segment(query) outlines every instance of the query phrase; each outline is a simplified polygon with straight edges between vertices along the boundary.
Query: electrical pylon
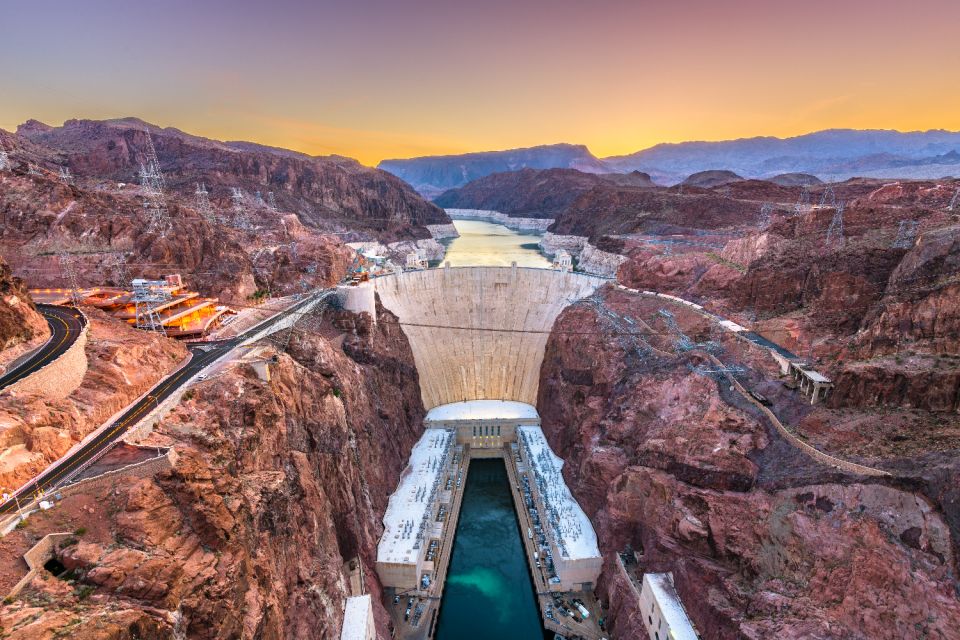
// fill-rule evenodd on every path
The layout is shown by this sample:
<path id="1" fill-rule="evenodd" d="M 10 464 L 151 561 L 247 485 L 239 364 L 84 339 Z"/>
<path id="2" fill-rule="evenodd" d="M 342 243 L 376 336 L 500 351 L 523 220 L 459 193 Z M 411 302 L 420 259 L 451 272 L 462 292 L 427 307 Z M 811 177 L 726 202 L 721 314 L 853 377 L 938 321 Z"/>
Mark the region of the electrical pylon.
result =
<path id="1" fill-rule="evenodd" d="M 908 249 L 912 247 L 916 238 L 919 224 L 919 222 L 914 220 L 900 220 L 897 235 L 891 246 L 893 248 Z"/>
<path id="2" fill-rule="evenodd" d="M 826 235 L 826 246 L 829 247 L 835 245 L 838 247 L 842 247 L 845 241 L 843 215 L 845 205 L 841 201 L 837 206 Z"/>

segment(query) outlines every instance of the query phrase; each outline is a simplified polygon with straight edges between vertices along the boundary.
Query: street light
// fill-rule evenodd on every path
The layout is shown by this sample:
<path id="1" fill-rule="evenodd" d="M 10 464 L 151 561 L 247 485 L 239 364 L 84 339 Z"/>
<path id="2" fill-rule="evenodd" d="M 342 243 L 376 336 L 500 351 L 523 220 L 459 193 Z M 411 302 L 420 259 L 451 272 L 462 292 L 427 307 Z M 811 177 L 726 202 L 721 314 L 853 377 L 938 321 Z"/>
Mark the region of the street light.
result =
<path id="1" fill-rule="evenodd" d="M 15 491 L 12 492 L 12 496 L 17 506 L 18 516 L 20 521 L 24 520 L 23 519 L 22 510 L 19 501 L 18 497 Z M 11 497 L 11 493 L 8 493 L 9 489 L 3 488 L 3 500 L 5 504 Z"/>

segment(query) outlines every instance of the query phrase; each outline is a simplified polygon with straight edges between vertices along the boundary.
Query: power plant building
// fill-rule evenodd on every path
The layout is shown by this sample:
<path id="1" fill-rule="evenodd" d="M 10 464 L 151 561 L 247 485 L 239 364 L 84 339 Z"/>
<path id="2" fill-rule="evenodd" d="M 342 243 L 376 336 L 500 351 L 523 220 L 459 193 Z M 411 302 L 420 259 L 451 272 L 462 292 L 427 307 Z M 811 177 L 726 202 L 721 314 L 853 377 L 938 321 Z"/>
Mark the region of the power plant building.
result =
<path id="1" fill-rule="evenodd" d="M 434 563 L 428 552 L 431 540 L 441 540 L 446 519 L 438 516 L 441 505 L 449 506 L 451 493 L 447 480 L 454 462 L 455 434 L 452 429 L 427 429 L 412 450 L 408 465 L 402 474 L 397 489 L 391 496 L 383 519 L 384 531 L 378 546 L 377 559 L 377 572 L 384 586 L 405 590 L 426 590 L 433 578 Z"/>

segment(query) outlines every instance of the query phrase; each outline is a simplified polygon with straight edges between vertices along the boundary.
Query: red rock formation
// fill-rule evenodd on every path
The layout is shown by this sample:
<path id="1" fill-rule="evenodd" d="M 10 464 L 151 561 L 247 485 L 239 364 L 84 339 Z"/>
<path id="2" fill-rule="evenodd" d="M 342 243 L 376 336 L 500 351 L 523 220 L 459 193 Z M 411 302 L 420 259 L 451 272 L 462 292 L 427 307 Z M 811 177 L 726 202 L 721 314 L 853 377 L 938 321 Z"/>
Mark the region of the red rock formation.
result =
<path id="1" fill-rule="evenodd" d="M 273 192 L 280 211 L 297 213 L 303 223 L 322 231 L 365 231 L 382 241 L 431 237 L 423 225 L 448 223 L 449 219 L 440 209 L 424 201 L 405 183 L 388 173 L 365 167 L 353 160 L 339 156 L 313 157 L 301 153 L 244 142 L 221 142 L 190 135 L 172 128 L 162 129 L 134 118 L 116 120 L 68 120 L 62 127 L 31 126 L 18 128 L 18 135 L 56 154 L 81 181 L 134 182 L 147 145 L 146 132 L 150 131 L 169 188 L 182 197 L 192 199 L 196 182 L 204 182 L 211 190 L 211 200 L 224 208 L 230 206 L 230 187 L 245 189 L 252 205 L 254 192 Z"/>
<path id="2" fill-rule="evenodd" d="M 956 594 L 957 508 L 932 481 L 919 491 L 911 479 L 869 483 L 817 463 L 788 444 L 746 401 L 711 379 L 687 368 L 688 357 L 641 356 L 621 337 L 610 334 L 610 326 L 587 307 L 572 307 L 562 314 L 549 341 L 542 371 L 538 403 L 550 444 L 567 462 L 563 470 L 572 490 L 594 524 L 606 556 L 629 546 L 641 551 L 642 571 L 672 571 L 688 612 L 705 638 L 909 637 L 918 634 L 947 640 L 960 625 L 960 600 Z M 614 639 L 644 636 L 636 601 L 608 558 L 600 586 L 602 598 L 610 603 L 610 629 Z M 656 304 L 607 291 L 608 306 L 654 328 L 647 339 L 658 345 Z M 678 319 L 693 337 L 703 329 L 701 322 L 678 313 Z M 728 344 L 727 361 L 742 359 Z M 960 475 L 955 463 L 948 472 L 955 482 Z M 586 340 L 582 334 L 596 331 L 596 339 Z"/>
<path id="3" fill-rule="evenodd" d="M 189 285 L 204 294 L 218 296 L 226 301 L 242 303 L 259 288 L 280 295 L 303 291 L 307 287 L 326 287 L 340 280 L 353 255 L 337 238 L 321 234 L 279 214 L 263 218 L 257 232 L 243 231 L 203 220 L 196 212 L 171 200 L 170 215 L 173 226 L 164 238 L 149 231 L 149 220 L 134 190 L 108 191 L 69 186 L 45 176 L 20 175 L 1 172 L 0 177 L 0 252 L 28 278 L 30 287 L 64 286 L 62 271 L 54 250 L 60 247 L 74 254 L 75 269 L 81 286 L 117 284 L 118 273 L 112 262 L 119 257 L 127 264 L 128 277 L 158 277 L 180 271 Z"/>
<path id="4" fill-rule="evenodd" d="M 381 309 L 379 324 L 341 312 L 330 322 L 300 322 L 286 354 L 279 354 L 268 383 L 259 379 L 248 365 L 237 365 L 196 386 L 151 437 L 156 444 L 174 444 L 181 457 L 171 472 L 132 484 L 120 483 L 100 497 L 97 514 L 79 515 L 64 526 L 76 528 L 95 518 L 105 522 L 58 552 L 60 560 L 77 574 L 78 588 L 93 592 L 83 601 L 74 592 L 60 598 L 58 607 L 84 623 L 72 628 L 55 607 L 34 608 L 30 604 L 52 592 L 48 584 L 37 580 L 16 602 L 0 611 L 0 621 L 7 630 L 30 613 L 38 618 L 12 632 L 11 638 L 36 638 L 40 629 L 70 630 L 74 638 L 102 638 L 93 621 L 112 620 L 123 610 L 140 626 L 115 634 L 119 638 L 141 637 L 137 633 L 196 638 L 339 638 L 344 596 L 349 595 L 343 564 L 358 555 L 364 565 L 365 589 L 372 594 L 380 637 L 389 637 L 387 614 L 379 603 L 381 590 L 373 570 L 385 506 L 422 428 L 423 411 L 411 351 L 395 319 Z M 260 355 L 268 359 L 277 351 L 270 349 Z"/>
<path id="5" fill-rule="evenodd" d="M 13 277 L 8 264 L 0 257 L 0 372 L 15 359 L 29 349 L 40 345 L 50 334 L 47 323 L 37 311 L 22 279 Z"/>
<path id="6" fill-rule="evenodd" d="M 87 309 L 90 320 L 86 350 L 88 369 L 79 388 L 63 400 L 53 400 L 40 394 L 22 393 L 0 395 L 0 448 L 4 453 L 0 466 L 0 486 L 18 487 L 63 455 L 75 444 L 181 364 L 188 352 L 181 343 L 149 332 L 139 331 L 94 309 Z"/>

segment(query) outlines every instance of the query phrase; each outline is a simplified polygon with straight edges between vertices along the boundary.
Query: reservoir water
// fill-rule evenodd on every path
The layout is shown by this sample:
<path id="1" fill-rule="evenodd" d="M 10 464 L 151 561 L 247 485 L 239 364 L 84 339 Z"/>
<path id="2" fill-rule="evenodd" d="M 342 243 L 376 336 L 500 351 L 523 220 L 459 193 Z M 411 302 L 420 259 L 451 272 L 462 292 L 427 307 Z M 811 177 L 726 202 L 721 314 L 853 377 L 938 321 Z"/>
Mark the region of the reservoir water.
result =
<path id="1" fill-rule="evenodd" d="M 499 224 L 478 220 L 456 220 L 452 221 L 461 237 L 444 241 L 447 250 L 444 261 L 449 261 L 452 267 L 465 266 L 510 266 L 512 261 L 516 261 L 518 266 L 550 268 L 553 264 L 539 252 L 538 244 L 541 234 L 530 232 L 518 232 Z"/>
<path id="2" fill-rule="evenodd" d="M 541 624 L 521 540 L 504 462 L 499 459 L 473 459 L 470 464 L 436 635 L 437 640 L 541 640 L 546 636 Z"/>

